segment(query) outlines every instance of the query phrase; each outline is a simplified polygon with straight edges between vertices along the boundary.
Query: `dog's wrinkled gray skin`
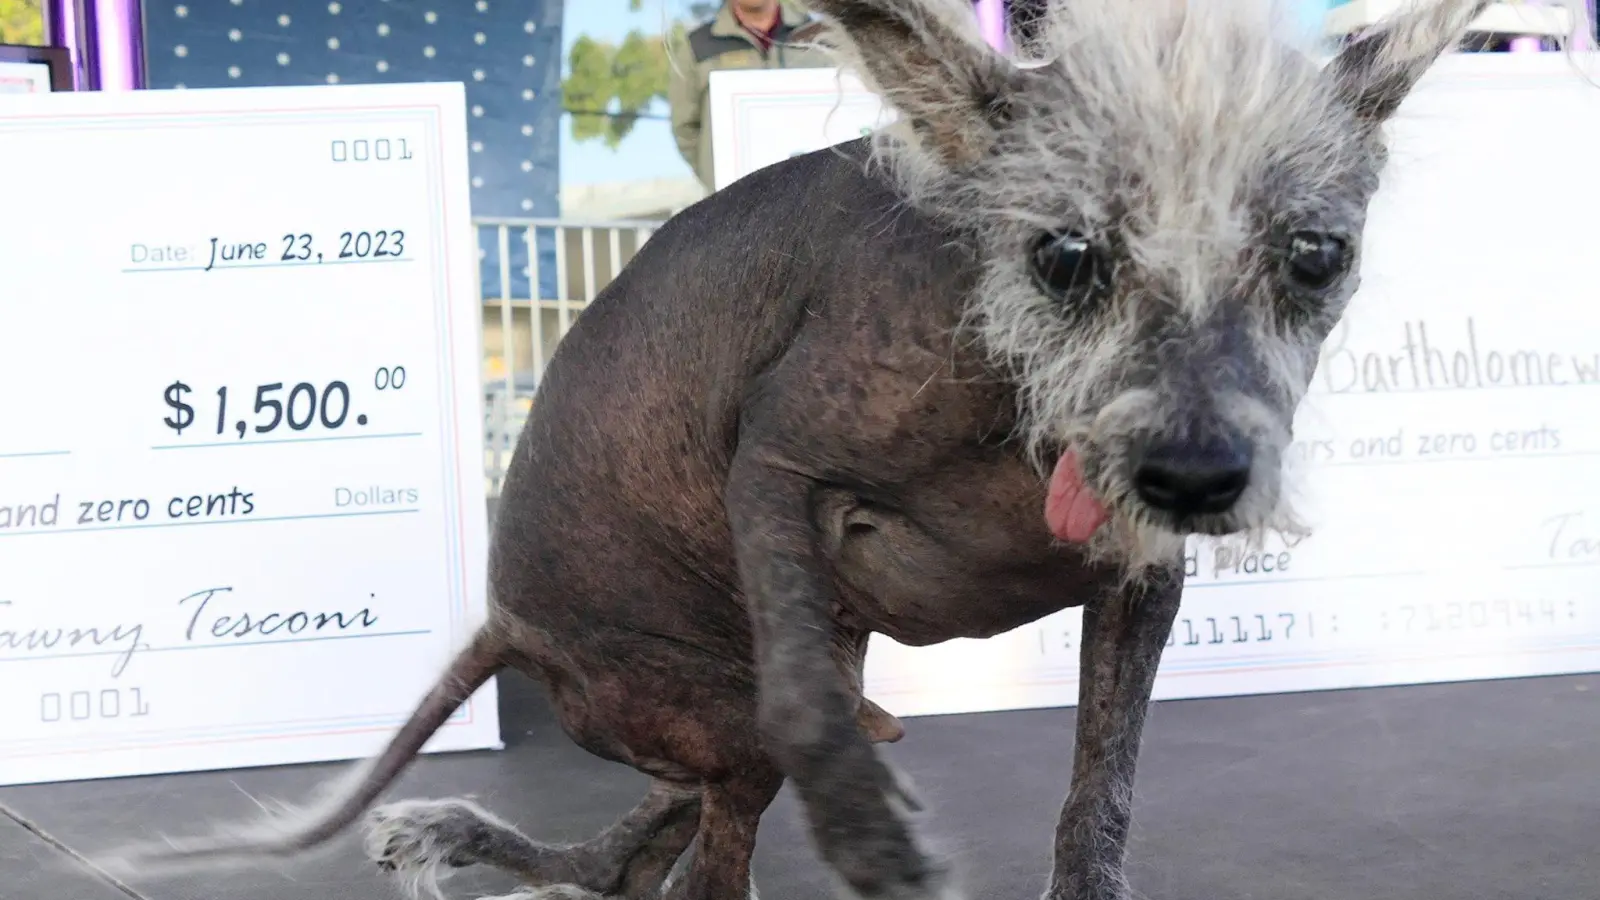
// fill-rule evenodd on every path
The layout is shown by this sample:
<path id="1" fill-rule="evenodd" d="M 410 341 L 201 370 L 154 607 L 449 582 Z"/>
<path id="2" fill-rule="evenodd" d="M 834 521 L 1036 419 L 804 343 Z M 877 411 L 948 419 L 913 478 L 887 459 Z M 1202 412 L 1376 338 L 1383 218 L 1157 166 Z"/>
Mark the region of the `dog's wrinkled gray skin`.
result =
<path id="1" fill-rule="evenodd" d="M 827 20 L 839 54 L 898 110 L 898 124 L 873 138 L 790 160 L 757 172 L 669 221 L 579 320 L 548 368 L 505 486 L 491 551 L 492 618 L 388 747 L 319 811 L 124 858 L 130 867 L 283 857 L 320 845 L 360 818 L 458 704 L 497 670 L 513 667 L 546 684 L 562 727 L 581 747 L 654 776 L 656 786 L 637 809 L 592 842 L 545 846 L 465 800 L 406 801 L 367 814 L 369 855 L 419 888 L 455 867 L 484 863 L 519 874 L 531 896 L 744 900 L 758 821 L 786 778 L 798 790 L 815 848 L 850 896 L 900 899 L 962 896 L 948 863 L 924 847 L 909 816 L 921 806 L 872 745 L 901 737 L 901 724 L 862 696 L 861 667 L 870 633 L 915 645 L 998 634 L 1070 606 L 1084 606 L 1082 676 L 1071 784 L 1056 834 L 1049 900 L 1120 900 L 1136 758 L 1153 676 L 1179 600 L 1183 538 L 1293 527 L 1279 460 L 1321 344 L 1354 291 L 1365 213 L 1385 160 L 1381 127 L 1436 58 L 1458 40 L 1484 0 L 1436 1 L 1381 26 L 1321 67 L 1285 39 L 1287 2 L 1074 0 L 1051 9 L 1029 43 L 1046 61 L 1022 68 L 982 44 L 966 0 L 807 0 Z"/>

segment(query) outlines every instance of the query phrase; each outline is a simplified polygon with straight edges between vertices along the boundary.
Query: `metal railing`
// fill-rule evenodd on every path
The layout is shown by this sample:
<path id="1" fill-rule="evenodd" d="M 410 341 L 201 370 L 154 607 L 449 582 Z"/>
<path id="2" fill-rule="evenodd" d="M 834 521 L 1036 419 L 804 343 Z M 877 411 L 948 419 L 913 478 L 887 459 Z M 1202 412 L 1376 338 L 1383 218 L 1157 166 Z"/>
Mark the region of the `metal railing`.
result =
<path id="1" fill-rule="evenodd" d="M 497 496 L 517 438 L 526 419 L 535 392 L 551 354 L 585 308 L 639 250 L 661 223 L 643 220 L 595 222 L 534 218 L 482 218 L 473 220 L 479 239 L 481 305 L 483 309 L 486 483 L 489 497 Z"/>

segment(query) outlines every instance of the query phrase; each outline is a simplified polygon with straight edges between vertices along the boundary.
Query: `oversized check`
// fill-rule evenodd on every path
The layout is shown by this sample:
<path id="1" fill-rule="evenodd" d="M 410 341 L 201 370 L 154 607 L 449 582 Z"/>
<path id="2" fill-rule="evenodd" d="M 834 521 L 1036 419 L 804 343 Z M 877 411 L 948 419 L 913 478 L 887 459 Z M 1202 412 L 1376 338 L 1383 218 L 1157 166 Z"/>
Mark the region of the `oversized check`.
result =
<path id="1" fill-rule="evenodd" d="M 377 751 L 484 616 L 486 542 L 476 262 L 468 199 L 464 89 L 458 84 L 58 94 L 0 99 L 0 158 L 6 166 L 0 244 L 0 784 L 352 758 Z M 463 706 L 427 749 L 489 748 L 500 743 L 493 683 Z"/>
<path id="2" fill-rule="evenodd" d="M 853 74 L 834 68 L 762 69 L 713 71 L 710 75 L 707 107 L 713 148 L 714 185 L 719 190 L 761 167 L 861 137 L 893 120 L 894 112 L 884 107 L 878 95 L 866 90 Z"/>
<path id="3" fill-rule="evenodd" d="M 50 70 L 48 64 L 0 60 L 0 95 L 46 93 L 51 91 Z"/>
<path id="4" fill-rule="evenodd" d="M 1600 209 L 1600 86 L 1600 63 L 1590 54 L 1574 65 L 1559 54 L 1465 54 L 1444 59 L 1390 125 L 1393 159 L 1371 211 L 1360 289 L 1343 325 L 1329 341 L 1297 424 L 1292 465 L 1315 533 L 1291 544 L 1275 538 L 1256 548 L 1234 541 L 1193 541 L 1186 594 L 1154 693 L 1162 699 L 1600 671 L 1600 279 L 1594 262 Z M 866 692 L 894 713 L 908 715 L 1072 705 L 1077 701 L 1078 610 L 994 638 L 911 649 L 878 637 L 867 654 Z M 718 73 L 713 88 L 720 183 L 796 153 L 829 146 L 881 117 L 869 96 L 828 70 Z"/>

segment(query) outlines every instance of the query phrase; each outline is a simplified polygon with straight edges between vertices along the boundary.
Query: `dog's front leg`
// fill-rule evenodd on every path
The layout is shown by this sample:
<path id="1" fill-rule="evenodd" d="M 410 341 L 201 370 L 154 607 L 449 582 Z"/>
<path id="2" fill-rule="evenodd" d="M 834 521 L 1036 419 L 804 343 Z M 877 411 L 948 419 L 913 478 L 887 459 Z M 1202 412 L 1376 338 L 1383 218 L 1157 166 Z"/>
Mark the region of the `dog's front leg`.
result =
<path id="1" fill-rule="evenodd" d="M 1139 748 L 1149 700 L 1161 655 L 1178 609 L 1182 586 L 1182 566 L 1084 605 L 1080 657 L 1080 685 L 1072 784 L 1056 829 L 1052 878 L 1045 900 L 1125 900 L 1128 894 L 1123 868 Z"/>
<path id="2" fill-rule="evenodd" d="M 743 590 L 750 608 L 758 682 L 760 731 L 766 750 L 797 789 L 817 852 L 857 897 L 903 900 L 953 896 L 944 871 L 919 849 L 905 813 L 914 805 L 858 725 L 860 701 L 850 689 L 833 658 L 835 592 L 816 525 L 817 482 L 803 473 L 804 467 L 760 449 L 742 448 L 733 463 L 726 496 Z"/>

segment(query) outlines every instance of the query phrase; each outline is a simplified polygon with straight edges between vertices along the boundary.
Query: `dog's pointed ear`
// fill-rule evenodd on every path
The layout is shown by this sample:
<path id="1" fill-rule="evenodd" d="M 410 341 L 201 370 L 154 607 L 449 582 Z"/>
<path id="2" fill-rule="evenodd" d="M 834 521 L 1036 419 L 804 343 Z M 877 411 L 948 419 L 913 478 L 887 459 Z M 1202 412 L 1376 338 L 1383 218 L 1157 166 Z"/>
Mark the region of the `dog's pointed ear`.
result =
<path id="1" fill-rule="evenodd" d="M 1334 90 L 1366 126 L 1376 127 L 1391 117 L 1430 67 L 1446 52 L 1454 48 L 1477 17 L 1491 4 L 1492 0 L 1411 0 L 1412 6 L 1378 23 L 1340 50 L 1323 72 Z"/>
<path id="2" fill-rule="evenodd" d="M 983 41 L 971 3 L 964 0 L 807 0 L 807 7 L 828 22 L 822 41 L 832 47 L 835 57 L 908 122 L 918 143 L 941 165 L 955 168 L 980 158 L 993 143 L 995 131 L 1012 113 L 1011 98 L 1022 72 Z"/>

